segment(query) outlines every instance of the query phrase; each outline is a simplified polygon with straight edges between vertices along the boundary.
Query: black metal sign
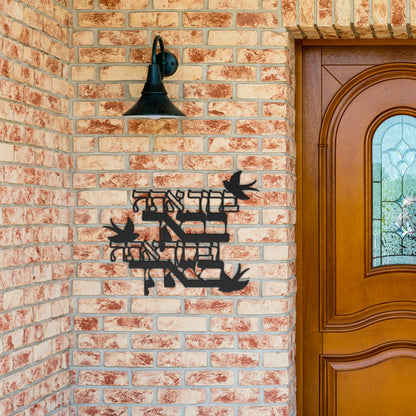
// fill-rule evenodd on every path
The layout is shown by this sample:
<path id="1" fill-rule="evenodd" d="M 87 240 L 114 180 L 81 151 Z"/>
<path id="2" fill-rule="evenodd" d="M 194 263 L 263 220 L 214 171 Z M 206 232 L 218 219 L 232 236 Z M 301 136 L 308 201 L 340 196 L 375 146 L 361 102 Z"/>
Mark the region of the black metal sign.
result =
<path id="1" fill-rule="evenodd" d="M 225 271 L 225 264 L 220 258 L 220 243 L 229 242 L 230 238 L 228 231 L 228 213 L 239 211 L 238 199 L 246 200 L 250 199 L 244 192 L 249 190 L 259 191 L 252 186 L 256 181 L 246 184 L 240 184 L 241 171 L 237 171 L 229 180 L 223 180 L 225 189 L 221 191 L 206 190 L 198 191 L 188 190 L 185 194 L 182 190 L 173 191 L 133 191 L 133 211 L 137 213 L 143 204 L 142 220 L 158 223 L 158 240 L 148 241 L 138 241 L 139 234 L 135 232 L 132 220 L 128 218 L 124 228 L 120 228 L 110 219 L 112 226 L 104 226 L 116 234 L 109 237 L 111 250 L 110 261 L 116 261 L 116 251 L 122 251 L 123 261 L 128 262 L 130 269 L 143 269 L 145 276 L 144 294 L 149 295 L 149 288 L 156 286 L 150 272 L 155 269 L 163 269 L 164 287 L 175 287 L 175 278 L 186 287 L 215 287 L 224 292 L 231 292 L 243 289 L 248 284 L 248 280 L 239 280 L 249 269 L 241 270 L 240 263 L 234 276 L 230 277 Z M 188 209 L 189 205 L 198 208 Z"/>

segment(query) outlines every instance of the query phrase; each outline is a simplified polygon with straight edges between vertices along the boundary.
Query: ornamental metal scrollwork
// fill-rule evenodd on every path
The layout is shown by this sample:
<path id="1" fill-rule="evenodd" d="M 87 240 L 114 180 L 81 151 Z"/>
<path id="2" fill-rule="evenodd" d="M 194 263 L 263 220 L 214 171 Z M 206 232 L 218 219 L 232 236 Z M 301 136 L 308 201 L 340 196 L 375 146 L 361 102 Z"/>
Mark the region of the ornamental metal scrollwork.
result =
<path id="1" fill-rule="evenodd" d="M 108 238 L 111 246 L 110 261 L 116 261 L 116 252 L 121 250 L 123 261 L 127 262 L 130 269 L 143 269 L 145 278 L 144 287 L 144 295 L 149 295 L 149 288 L 154 287 L 155 283 L 149 272 L 154 269 L 163 269 L 164 287 L 176 287 L 175 277 L 185 287 L 215 287 L 226 293 L 244 289 L 250 280 L 239 280 L 249 269 L 242 270 L 240 263 L 233 277 L 225 273 L 225 264 L 220 257 L 220 243 L 229 242 L 230 236 L 228 229 L 228 213 L 239 212 L 238 200 L 249 200 L 244 191 L 259 191 L 253 187 L 256 181 L 246 184 L 240 184 L 242 171 L 238 171 L 231 176 L 230 180 L 223 180 L 225 190 L 220 191 L 206 190 L 199 191 L 189 190 L 186 193 L 182 191 L 133 191 L 133 212 L 138 212 L 143 204 L 142 220 L 158 223 L 158 239 L 152 241 L 138 240 L 139 233 L 135 232 L 133 221 L 129 217 L 124 227 L 120 228 L 110 218 L 111 226 L 103 226 L 116 234 Z M 197 209 L 188 209 L 185 200 L 191 205 L 196 205 Z"/>

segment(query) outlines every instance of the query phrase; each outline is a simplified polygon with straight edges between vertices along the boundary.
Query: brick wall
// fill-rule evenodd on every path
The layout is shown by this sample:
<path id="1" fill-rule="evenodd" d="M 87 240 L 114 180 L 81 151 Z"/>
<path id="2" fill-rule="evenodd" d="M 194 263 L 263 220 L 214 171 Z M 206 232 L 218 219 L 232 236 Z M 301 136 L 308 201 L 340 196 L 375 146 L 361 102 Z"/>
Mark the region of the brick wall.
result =
<path id="1" fill-rule="evenodd" d="M 71 74 L 79 92 L 74 103 L 75 134 L 74 141 L 76 208 L 74 212 L 76 276 L 73 286 L 75 305 L 74 321 L 76 338 L 73 366 L 75 376 L 74 403 L 79 415 L 235 416 L 287 415 L 294 410 L 294 309 L 295 305 L 294 232 L 295 181 L 294 174 L 294 43 L 286 32 L 276 29 L 279 20 L 275 2 L 253 0 L 173 1 L 162 0 L 146 1 L 101 0 L 97 2 L 78 0 L 74 2 L 74 42 L 76 61 Z M 243 170 L 243 182 L 256 181 L 260 192 L 243 204 L 240 212 L 230 216 L 231 242 L 223 245 L 221 254 L 230 272 L 235 272 L 239 263 L 248 268 L 249 285 L 241 292 L 226 294 L 214 289 L 183 287 L 178 281 L 175 288 L 164 288 L 161 274 L 155 276 L 156 288 L 145 298 L 143 271 L 128 269 L 123 261 L 110 262 L 107 237 L 113 234 L 103 228 L 113 218 L 118 225 L 125 224 L 128 216 L 133 219 L 141 239 L 155 237 L 155 227 L 141 220 L 141 213 L 132 213 L 132 190 L 223 189 L 222 181 L 238 170 Z M 180 63 L 177 73 L 164 82 L 170 97 L 188 117 L 183 120 L 127 120 L 121 116 L 139 97 L 151 58 L 151 44 L 155 35 L 162 36 L 166 49 L 176 54 Z"/>
<path id="2" fill-rule="evenodd" d="M 69 279 L 73 274 L 70 245 L 72 240 L 71 209 L 73 198 L 71 181 L 72 159 L 70 154 L 72 127 L 69 117 L 69 101 L 73 96 L 74 90 L 68 80 L 71 55 L 68 45 L 71 15 L 66 2 L 2 0 L 0 6 L 0 248 L 0 415 L 64 415 L 70 402 L 69 375 L 70 316 Z"/>
<path id="3" fill-rule="evenodd" d="M 294 259 L 295 186 L 294 101 L 294 38 L 405 38 L 413 36 L 416 8 L 410 0 L 352 0 L 348 1 L 268 0 L 73 0 L 71 5 L 55 0 L 0 0 L 0 257 L 1 276 L 0 301 L 0 413 L 6 415 L 151 416 L 270 416 L 295 414 L 294 318 L 296 285 Z M 130 215 L 141 238 L 154 239 L 157 229 L 141 220 L 141 212 L 132 214 L 132 190 L 222 189 L 222 181 L 241 168 L 244 182 L 256 180 L 259 191 L 243 204 L 240 212 L 230 216 L 231 243 L 223 244 L 221 255 L 230 274 L 241 262 L 251 283 L 241 292 L 225 294 L 213 289 L 165 288 L 162 275 L 155 276 L 156 285 L 148 297 L 144 296 L 144 278 L 140 270 L 129 270 L 123 261 L 110 262 L 109 231 L 103 228 L 112 219 L 122 225 Z M 138 99 L 146 76 L 152 39 L 161 34 L 167 49 L 175 53 L 181 63 L 177 73 L 164 81 L 170 97 L 189 116 L 182 120 L 126 120 L 120 115 Z M 72 358 L 67 352 L 74 333 Z M 69 380 L 73 386 L 71 398 L 68 392 Z"/>
<path id="4" fill-rule="evenodd" d="M 399 39 L 406 39 L 413 38 L 416 28 L 416 3 L 410 0 L 300 0 L 296 2 L 291 0 L 280 0 L 282 8 L 282 25 L 287 28 L 295 38 L 323 39 L 386 39 L 390 38 Z"/>

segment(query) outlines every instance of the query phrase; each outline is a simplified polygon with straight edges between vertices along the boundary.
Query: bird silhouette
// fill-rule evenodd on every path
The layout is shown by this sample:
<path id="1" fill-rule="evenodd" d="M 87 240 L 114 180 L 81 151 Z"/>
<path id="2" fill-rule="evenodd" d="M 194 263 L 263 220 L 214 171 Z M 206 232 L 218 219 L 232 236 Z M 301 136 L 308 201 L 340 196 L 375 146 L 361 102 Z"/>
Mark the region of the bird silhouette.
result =
<path id="1" fill-rule="evenodd" d="M 247 272 L 248 269 L 241 271 L 241 264 L 239 264 L 238 269 L 234 277 L 230 278 L 224 271 L 221 272 L 220 277 L 220 284 L 218 288 L 220 291 L 228 293 L 231 292 L 244 289 L 249 282 L 248 280 L 242 281 L 238 280 Z"/>
<path id="2" fill-rule="evenodd" d="M 112 219 L 110 219 L 112 226 L 105 226 L 103 227 L 109 229 L 112 231 L 116 233 L 116 235 L 107 238 L 112 242 L 116 242 L 118 243 L 123 242 L 127 242 L 135 240 L 138 236 L 139 234 L 134 232 L 134 225 L 130 218 L 128 218 L 127 222 L 124 228 L 125 229 L 122 229 L 115 225 Z"/>
<path id="3" fill-rule="evenodd" d="M 226 190 L 234 195 L 237 199 L 246 200 L 250 199 L 243 191 L 251 190 L 256 191 L 260 191 L 252 186 L 257 182 L 255 181 L 248 184 L 240 184 L 241 176 L 242 171 L 238 171 L 232 175 L 229 181 L 225 180 L 223 182 L 224 186 Z"/>

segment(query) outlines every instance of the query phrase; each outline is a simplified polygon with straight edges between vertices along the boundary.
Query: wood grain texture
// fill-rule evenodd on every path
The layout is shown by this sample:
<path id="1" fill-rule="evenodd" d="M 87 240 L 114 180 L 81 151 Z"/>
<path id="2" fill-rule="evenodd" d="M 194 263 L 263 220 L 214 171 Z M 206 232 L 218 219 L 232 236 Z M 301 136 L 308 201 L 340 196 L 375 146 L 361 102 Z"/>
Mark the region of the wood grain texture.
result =
<path id="1" fill-rule="evenodd" d="M 376 127 L 387 118 L 397 113 L 416 115 L 413 105 L 416 92 L 416 49 L 412 46 L 323 46 L 303 46 L 302 55 L 302 94 L 300 104 L 302 126 L 299 130 L 298 176 L 300 228 L 297 233 L 301 266 L 299 270 L 298 337 L 297 344 L 302 346 L 298 363 L 301 383 L 298 404 L 299 414 L 306 416 L 344 416 L 414 414 L 416 324 L 416 268 L 412 266 L 393 266 L 371 269 L 371 138 Z M 387 398 L 378 399 L 380 393 L 388 393 Z"/>

